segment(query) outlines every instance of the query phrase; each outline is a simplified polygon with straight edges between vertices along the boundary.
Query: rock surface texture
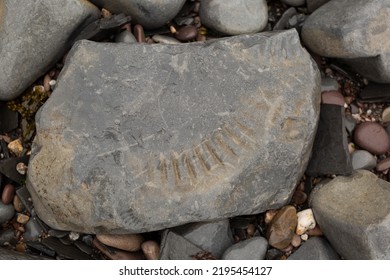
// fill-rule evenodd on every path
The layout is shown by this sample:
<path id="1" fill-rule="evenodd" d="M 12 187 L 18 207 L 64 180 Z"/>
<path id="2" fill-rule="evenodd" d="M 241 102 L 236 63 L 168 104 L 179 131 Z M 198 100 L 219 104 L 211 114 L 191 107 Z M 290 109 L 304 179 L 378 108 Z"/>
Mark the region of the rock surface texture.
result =
<path id="1" fill-rule="evenodd" d="M 0 100 L 10 100 L 18 96 L 37 79 L 53 66 L 70 47 L 75 37 L 75 32 L 81 29 L 94 20 L 100 18 L 100 11 L 92 4 L 87 1 L 79 0 L 40 0 L 36 1 L 24 0 L 17 1 L 11 0 L 2 0 L 0 6 Z"/>
<path id="2" fill-rule="evenodd" d="M 390 259 L 390 252 L 389 248 L 390 240 L 390 195 L 390 183 L 376 177 L 376 175 L 368 171 L 361 170 L 348 177 L 340 176 L 321 186 L 317 186 L 311 194 L 310 203 L 319 226 L 335 250 L 345 259 Z"/>
<path id="3" fill-rule="evenodd" d="M 244 0 L 246 1 L 238 0 L 202 0 L 199 13 L 202 23 L 212 29 L 219 32 L 230 35 L 234 35 L 259 32 L 266 27 L 268 18 L 268 10 L 266 0 Z"/>
<path id="4" fill-rule="evenodd" d="M 290 260 L 336 260 L 341 259 L 331 246 L 324 238 L 320 237 L 312 237 L 303 243 L 301 247 L 288 258 Z"/>
<path id="5" fill-rule="evenodd" d="M 184 4 L 186 0 L 114 0 L 91 0 L 91 2 L 100 7 L 106 8 L 113 13 L 124 13 L 131 16 L 133 21 L 141 24 L 143 27 L 148 29 L 153 28 L 157 28 L 162 26 L 171 20 L 180 10 Z"/>
<path id="6" fill-rule="evenodd" d="M 302 31 L 302 37 L 305 44 L 314 52 L 326 57 L 338 58 L 342 62 L 348 65 L 356 72 L 373 81 L 383 83 L 390 83 L 390 39 L 390 16 L 390 1 L 386 0 L 371 1 L 361 0 L 340 0 L 336 1 L 330 1 L 311 14 L 304 24 Z"/>
<path id="7" fill-rule="evenodd" d="M 268 209 L 281 207 L 290 200 L 297 182 L 306 168 L 318 120 L 320 100 L 320 75 L 309 55 L 301 46 L 295 29 L 284 32 L 237 36 L 205 44 L 199 43 L 176 45 L 114 44 L 79 41 L 71 51 L 51 97 L 37 115 L 37 133 L 28 170 L 28 184 L 37 214 L 49 225 L 57 229 L 101 233 L 131 233 L 152 231 L 197 221 L 207 221 L 240 215 L 260 213 Z"/>

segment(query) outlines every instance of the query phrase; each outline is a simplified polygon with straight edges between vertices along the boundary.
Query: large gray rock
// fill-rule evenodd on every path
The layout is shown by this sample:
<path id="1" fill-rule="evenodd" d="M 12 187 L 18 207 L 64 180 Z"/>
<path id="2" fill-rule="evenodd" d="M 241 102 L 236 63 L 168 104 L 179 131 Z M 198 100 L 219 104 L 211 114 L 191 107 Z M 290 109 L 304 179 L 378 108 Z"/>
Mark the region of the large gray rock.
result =
<path id="1" fill-rule="evenodd" d="M 28 187 L 31 193 L 36 211 L 43 220 L 54 228 L 82 232 L 109 233 L 130 233 L 151 231 L 193 222 L 215 220 L 239 215 L 259 213 L 272 208 L 280 208 L 290 200 L 295 186 L 305 170 L 317 125 L 320 101 L 320 74 L 309 55 L 301 46 L 297 32 L 291 31 L 238 36 L 212 42 L 174 45 L 122 44 L 98 43 L 82 40 L 70 52 L 52 95 L 37 115 L 37 133 L 28 170 Z"/>
<path id="2" fill-rule="evenodd" d="M 202 0 L 199 13 L 202 24 L 216 31 L 230 35 L 234 35 L 259 32 L 266 27 L 268 20 L 268 8 L 265 0 Z"/>
<path id="3" fill-rule="evenodd" d="M 296 250 L 287 260 L 336 260 L 341 259 L 329 243 L 324 238 L 320 237 L 311 237 Z"/>
<path id="4" fill-rule="evenodd" d="M 134 21 L 141 24 L 145 28 L 149 29 L 163 26 L 176 16 L 184 4 L 186 0 L 89 0 L 93 3 L 100 7 L 104 7 L 113 13 L 124 13 L 131 16 Z"/>
<path id="5" fill-rule="evenodd" d="M 346 177 L 340 176 L 321 186 L 315 188 L 311 195 L 310 204 L 312 208 L 316 219 L 321 229 L 333 247 L 340 255 L 346 259 L 390 259 L 390 251 L 389 247 L 390 241 L 390 183 L 380 179 L 374 174 L 365 170 L 355 172 L 351 177 Z"/>
<path id="6" fill-rule="evenodd" d="M 390 16 L 390 1 L 386 0 L 369 1 L 363 0 L 339 0 L 335 1 L 330 1 L 311 14 L 304 24 L 302 31 L 302 37 L 305 44 L 314 52 L 326 57 L 338 58 L 341 62 L 346 64 L 353 70 L 373 81 L 384 83 L 390 83 L 390 39 Z"/>
<path id="7" fill-rule="evenodd" d="M 19 95 L 37 79 L 50 69 L 64 53 L 68 50 L 74 39 L 75 33 L 92 21 L 99 18 L 100 14 L 99 10 L 92 4 L 87 1 L 81 0 L 38 0 L 34 1 L 28 0 L 1 0 L 0 6 L 0 100 L 11 100 Z"/>
<path id="8" fill-rule="evenodd" d="M 225 260 L 264 260 L 266 255 L 268 244 L 267 240 L 263 237 L 257 236 L 237 243 L 228 248 L 223 254 L 222 259 Z"/>

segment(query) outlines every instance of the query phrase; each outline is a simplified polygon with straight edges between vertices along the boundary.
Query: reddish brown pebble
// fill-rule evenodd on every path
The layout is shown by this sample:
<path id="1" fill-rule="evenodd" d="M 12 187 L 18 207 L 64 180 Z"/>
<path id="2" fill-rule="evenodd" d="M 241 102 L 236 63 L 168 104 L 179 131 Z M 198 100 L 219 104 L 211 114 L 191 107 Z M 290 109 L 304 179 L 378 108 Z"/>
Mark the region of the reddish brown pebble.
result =
<path id="1" fill-rule="evenodd" d="M 330 104 L 335 105 L 344 106 L 345 100 L 343 95 L 338 91 L 327 91 L 322 93 L 321 98 L 323 104 Z"/>
<path id="2" fill-rule="evenodd" d="M 108 234 L 97 234 L 96 237 L 99 241 L 108 246 L 114 247 L 123 250 L 132 252 L 137 251 L 141 249 L 141 245 L 144 239 L 143 239 L 142 235 L 138 234 L 126 234 L 122 235 Z"/>
<path id="3" fill-rule="evenodd" d="M 356 126 L 354 134 L 354 143 L 363 149 L 364 149 L 373 154 L 378 155 L 386 153 L 390 148 L 390 138 L 385 129 L 379 124 L 375 122 L 365 122 Z"/>
<path id="4" fill-rule="evenodd" d="M 383 160 L 378 163 L 377 162 L 376 169 L 378 171 L 384 171 L 390 168 L 390 157 L 387 158 Z"/>
<path id="5" fill-rule="evenodd" d="M 135 36 L 137 41 L 141 43 L 146 42 L 145 37 L 145 35 L 144 30 L 142 26 L 138 24 L 137 23 L 134 27 L 134 36 Z"/>
<path id="6" fill-rule="evenodd" d="M 294 204 L 298 205 L 302 205 L 307 199 L 307 194 L 305 192 L 298 190 L 296 190 L 293 195 L 292 200 Z"/>
<path id="7" fill-rule="evenodd" d="M 292 205 L 288 205 L 280 209 L 273 219 L 269 226 L 267 230 L 267 236 L 269 244 L 277 249 L 281 250 L 287 247 L 291 242 L 294 235 L 297 224 L 297 213 L 295 207 L 291 206 Z"/>
<path id="8" fill-rule="evenodd" d="M 9 204 L 13 201 L 15 190 L 14 186 L 11 184 L 6 184 L 4 187 L 2 194 L 1 200 L 3 204 Z"/>
<path id="9" fill-rule="evenodd" d="M 189 26 L 184 26 L 178 29 L 175 35 L 176 38 L 181 41 L 188 41 L 192 40 L 196 38 L 198 33 L 197 30 L 198 29 L 194 26 L 188 25 Z"/>
<path id="10" fill-rule="evenodd" d="M 147 260 L 158 260 L 159 258 L 160 247 L 158 243 L 156 241 L 150 240 L 142 243 L 141 247 L 144 254 Z"/>
<path id="11" fill-rule="evenodd" d="M 19 197 L 16 194 L 13 199 L 13 205 L 16 211 L 19 212 L 23 212 L 25 208 Z"/>
<path id="12" fill-rule="evenodd" d="M 46 74 L 44 77 L 43 81 L 43 85 L 45 92 L 47 92 L 51 90 L 51 88 L 50 84 L 49 84 L 52 79 L 49 74 Z"/>
<path id="13" fill-rule="evenodd" d="M 100 251 L 110 259 L 113 260 L 143 260 L 144 258 L 143 254 L 139 252 L 129 252 L 120 250 L 110 247 L 104 245 L 95 238 L 92 243 L 92 245 Z"/>
<path id="14" fill-rule="evenodd" d="M 323 232 L 321 230 L 317 224 L 313 229 L 310 229 L 305 232 L 310 236 L 322 236 L 323 234 Z"/>

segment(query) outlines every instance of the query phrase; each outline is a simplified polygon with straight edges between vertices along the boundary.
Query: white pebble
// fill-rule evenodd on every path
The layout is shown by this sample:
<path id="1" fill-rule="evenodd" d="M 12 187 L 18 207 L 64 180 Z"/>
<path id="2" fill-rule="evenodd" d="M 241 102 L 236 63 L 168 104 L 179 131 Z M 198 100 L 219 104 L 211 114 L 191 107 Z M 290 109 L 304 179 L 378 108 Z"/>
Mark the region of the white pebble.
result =
<path id="1" fill-rule="evenodd" d="M 297 213 L 298 221 L 297 227 L 296 230 L 296 234 L 301 235 L 305 233 L 308 229 L 312 229 L 315 227 L 316 223 L 316 221 L 315 221 L 312 209 L 309 208 L 309 209 L 304 210 Z"/>
<path id="2" fill-rule="evenodd" d="M 56 83 L 56 80 L 50 80 L 49 83 L 49 84 L 52 88 Z"/>
<path id="3" fill-rule="evenodd" d="M 303 241 L 307 241 L 308 239 L 308 234 L 303 234 L 302 233 L 301 238 Z"/>
<path id="4" fill-rule="evenodd" d="M 69 239 L 73 241 L 75 241 L 79 239 L 80 235 L 79 233 L 75 232 L 70 232 L 69 235 Z"/>

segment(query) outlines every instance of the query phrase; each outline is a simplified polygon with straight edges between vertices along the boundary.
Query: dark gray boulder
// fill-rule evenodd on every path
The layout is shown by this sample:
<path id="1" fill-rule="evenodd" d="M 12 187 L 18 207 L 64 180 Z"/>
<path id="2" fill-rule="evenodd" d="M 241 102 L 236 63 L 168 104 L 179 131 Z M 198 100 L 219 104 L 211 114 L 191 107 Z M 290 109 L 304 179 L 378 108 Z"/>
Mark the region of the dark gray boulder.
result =
<path id="1" fill-rule="evenodd" d="M 365 170 L 361 170 L 355 172 L 352 176 L 348 177 L 340 176 L 314 189 L 310 198 L 310 204 L 313 210 L 316 221 L 334 249 L 345 259 L 390 259 L 390 252 L 389 248 L 390 240 L 390 183 L 379 178 L 374 174 Z"/>
<path id="2" fill-rule="evenodd" d="M 100 11 L 92 4 L 87 1 L 81 0 L 39 0 L 35 1 L 25 0 L 2 0 L 0 6 L 0 100 L 11 100 L 19 95 L 37 79 L 52 67 L 70 47 L 75 37 L 75 32 L 79 31 L 89 23 L 100 17 Z"/>
<path id="3" fill-rule="evenodd" d="M 320 78 L 319 71 L 307 52 L 301 46 L 295 29 L 283 32 L 236 36 L 213 42 L 172 45 L 116 44 L 81 41 L 70 52 L 52 95 L 36 116 L 37 132 L 28 169 L 28 185 L 36 211 L 41 219 L 54 228 L 79 232 L 110 233 L 131 233 L 152 231 L 193 222 L 216 220 L 234 216 L 258 213 L 287 204 L 307 165 L 318 120 L 320 100 Z"/>
<path id="4" fill-rule="evenodd" d="M 341 259 L 337 253 L 328 242 L 324 238 L 320 237 L 311 237 L 298 248 L 287 260 L 336 260 Z"/>
<path id="5" fill-rule="evenodd" d="M 390 1 L 386 0 L 369 1 L 363 0 L 339 0 L 326 3 L 310 15 L 303 25 L 302 34 L 302 39 L 309 49 L 316 53 L 326 57 L 336 58 L 342 63 L 347 65 L 354 71 L 373 81 L 383 83 L 390 83 L 390 16 Z"/>
<path id="6" fill-rule="evenodd" d="M 140 23 L 143 27 L 148 29 L 153 28 L 157 28 L 162 26 L 169 22 L 171 19 L 175 17 L 183 6 L 186 0 L 91 0 L 89 1 L 100 7 L 104 7 L 113 13 L 124 13 L 131 16 L 134 22 Z"/>

